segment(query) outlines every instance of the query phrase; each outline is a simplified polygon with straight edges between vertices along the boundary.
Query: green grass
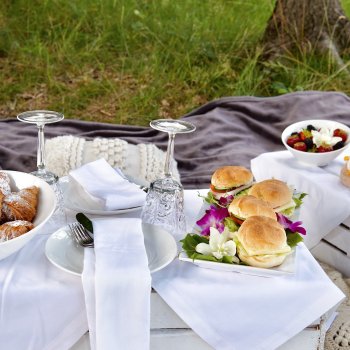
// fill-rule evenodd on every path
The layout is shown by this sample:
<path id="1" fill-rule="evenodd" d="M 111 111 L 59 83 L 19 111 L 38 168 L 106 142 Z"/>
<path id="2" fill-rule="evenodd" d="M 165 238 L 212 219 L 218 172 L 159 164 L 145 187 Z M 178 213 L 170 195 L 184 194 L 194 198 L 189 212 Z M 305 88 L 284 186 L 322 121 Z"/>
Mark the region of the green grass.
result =
<path id="1" fill-rule="evenodd" d="M 67 118 L 73 118 L 122 124 L 147 125 L 150 120 L 161 117 L 178 117 L 210 100 L 225 96 L 244 95 L 269 96 L 296 90 L 332 90 L 350 93 L 349 79 L 326 60 L 314 57 L 290 58 L 284 63 L 275 63 L 262 67 L 259 61 L 259 40 L 274 6 L 274 0 L 188 0 L 182 1 L 160 0 L 1 0 L 0 8 L 0 117 L 12 117 L 22 111 L 36 108 L 63 111 Z M 350 0 L 343 0 L 343 7 L 350 14 Z"/>

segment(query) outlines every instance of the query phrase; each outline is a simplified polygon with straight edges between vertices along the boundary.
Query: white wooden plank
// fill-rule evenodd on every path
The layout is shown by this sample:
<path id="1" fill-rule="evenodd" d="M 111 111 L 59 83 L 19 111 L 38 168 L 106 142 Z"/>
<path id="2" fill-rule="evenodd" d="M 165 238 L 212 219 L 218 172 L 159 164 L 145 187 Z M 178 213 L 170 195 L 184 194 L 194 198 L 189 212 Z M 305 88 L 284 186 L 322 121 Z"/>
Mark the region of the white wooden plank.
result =
<path id="1" fill-rule="evenodd" d="M 161 331 L 155 331 L 151 332 L 151 350 L 161 350 L 165 349 L 170 350 L 210 350 L 214 349 L 191 330 L 163 330 Z M 320 331 L 315 329 L 308 329 L 301 332 L 279 347 L 278 350 L 314 350 L 319 349 Z"/>
<path id="2" fill-rule="evenodd" d="M 189 326 L 173 311 L 157 293 L 151 293 L 151 312 L 150 319 L 151 329 L 172 328 L 189 328 Z"/>
<path id="3" fill-rule="evenodd" d="M 212 350 L 214 349 L 210 346 L 203 340 L 191 330 L 153 330 L 152 332 L 151 330 L 150 350 L 180 350 Z"/>
<path id="4" fill-rule="evenodd" d="M 150 350 L 195 350 L 212 350 L 214 349 L 191 330 L 182 330 L 178 329 L 174 330 L 151 330 L 150 346 Z M 278 348 L 278 350 L 314 350 L 318 349 L 320 332 L 316 330 L 312 330 L 308 329 L 301 332 Z M 91 350 L 89 340 L 89 336 L 87 332 L 70 350 Z"/>
<path id="5" fill-rule="evenodd" d="M 347 253 L 350 257 L 350 230 L 349 230 L 342 226 L 338 226 L 325 236 L 324 239 L 328 241 Z"/>
<path id="6" fill-rule="evenodd" d="M 350 278 L 350 258 L 329 245 L 322 241 L 311 250 L 312 255 L 319 260 L 330 265 L 343 274 L 346 278 Z"/>
<path id="7" fill-rule="evenodd" d="M 278 350 L 298 350 L 302 349 L 307 350 L 312 349 L 314 350 L 324 348 L 319 346 L 320 344 L 320 331 L 318 330 L 314 330 L 306 329 L 298 334 L 298 335 L 292 338 L 282 345 L 283 346 L 278 347 Z"/>
<path id="8" fill-rule="evenodd" d="M 342 222 L 349 227 L 350 227 L 350 216 L 345 220 Z"/>
<path id="9" fill-rule="evenodd" d="M 89 334 L 88 332 L 84 334 L 73 347 L 72 347 L 68 350 L 89 350 L 91 349 L 90 344 L 89 338 Z"/>

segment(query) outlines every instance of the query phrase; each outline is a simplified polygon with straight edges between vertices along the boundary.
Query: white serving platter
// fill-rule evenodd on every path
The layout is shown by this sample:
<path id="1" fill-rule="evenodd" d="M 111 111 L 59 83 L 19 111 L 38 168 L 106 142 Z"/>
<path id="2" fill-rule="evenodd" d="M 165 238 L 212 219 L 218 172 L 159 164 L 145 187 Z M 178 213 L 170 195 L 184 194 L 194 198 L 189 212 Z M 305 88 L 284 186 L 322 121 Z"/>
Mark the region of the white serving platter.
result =
<path id="1" fill-rule="evenodd" d="M 198 267 L 228 272 L 232 272 L 250 275 L 265 277 L 273 277 L 280 276 L 291 275 L 295 273 L 296 258 L 297 254 L 297 249 L 293 249 L 292 253 L 287 256 L 283 263 L 279 266 L 272 268 L 261 268 L 244 265 L 223 263 L 203 260 L 193 259 L 189 258 L 185 252 L 181 252 L 179 255 L 179 260 L 197 265 Z"/>

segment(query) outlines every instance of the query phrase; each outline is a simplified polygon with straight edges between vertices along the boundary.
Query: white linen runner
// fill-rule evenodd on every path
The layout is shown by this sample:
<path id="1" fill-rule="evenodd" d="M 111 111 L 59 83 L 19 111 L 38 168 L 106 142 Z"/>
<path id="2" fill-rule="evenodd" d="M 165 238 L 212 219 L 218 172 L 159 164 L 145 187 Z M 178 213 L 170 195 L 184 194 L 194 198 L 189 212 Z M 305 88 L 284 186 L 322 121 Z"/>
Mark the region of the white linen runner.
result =
<path id="1" fill-rule="evenodd" d="M 102 158 L 93 162 L 86 164 L 79 168 L 74 170 L 69 173 L 70 180 L 69 185 L 73 195 L 77 195 L 79 199 L 83 203 L 85 208 L 104 210 L 115 210 L 128 208 L 142 206 L 146 197 L 146 193 L 135 184 L 130 182 L 124 178 L 120 171 L 111 167 L 104 158 Z"/>
<path id="2" fill-rule="evenodd" d="M 84 268 L 82 278 L 89 323 L 91 350 L 100 350 L 133 349 L 138 350 L 149 349 L 150 333 L 150 303 L 151 279 L 145 247 L 140 219 L 123 218 L 93 219 L 95 249 L 85 249 Z"/>
<path id="3" fill-rule="evenodd" d="M 302 226 L 306 228 L 307 234 L 304 238 L 304 242 L 309 249 L 313 248 L 316 244 L 334 228 L 340 224 L 345 219 L 350 216 L 350 190 L 341 184 L 339 177 L 341 167 L 344 163 L 342 155 L 326 167 L 317 167 L 309 166 L 299 162 L 287 151 L 265 153 L 251 160 L 251 168 L 257 182 L 274 177 L 275 178 L 286 182 L 294 187 L 299 192 L 304 192 L 308 194 L 304 199 L 304 203 L 300 209 L 298 220 L 303 222 Z"/>

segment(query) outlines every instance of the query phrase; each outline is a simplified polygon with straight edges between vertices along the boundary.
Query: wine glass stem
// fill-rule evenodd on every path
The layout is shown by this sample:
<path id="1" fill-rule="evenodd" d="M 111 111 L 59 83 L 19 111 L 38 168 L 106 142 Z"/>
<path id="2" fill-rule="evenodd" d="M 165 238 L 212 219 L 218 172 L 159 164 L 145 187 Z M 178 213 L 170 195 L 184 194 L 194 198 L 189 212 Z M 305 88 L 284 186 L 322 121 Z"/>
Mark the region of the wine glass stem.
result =
<path id="1" fill-rule="evenodd" d="M 44 172 L 45 170 L 45 149 L 44 130 L 44 124 L 39 124 L 38 126 L 37 124 L 38 130 L 38 142 L 37 161 L 37 167 L 39 172 Z"/>
<path id="2" fill-rule="evenodd" d="M 166 177 L 172 177 L 171 168 L 174 151 L 174 145 L 175 133 L 169 133 L 168 145 L 167 150 L 165 164 L 164 169 L 164 173 Z"/>

